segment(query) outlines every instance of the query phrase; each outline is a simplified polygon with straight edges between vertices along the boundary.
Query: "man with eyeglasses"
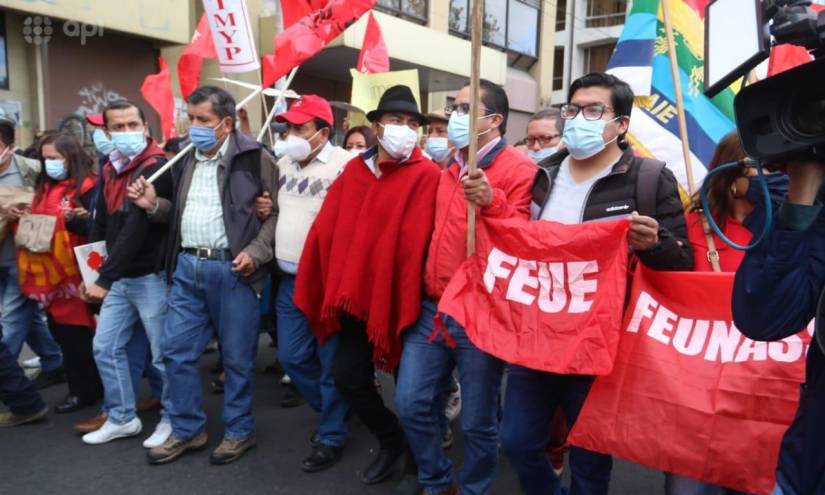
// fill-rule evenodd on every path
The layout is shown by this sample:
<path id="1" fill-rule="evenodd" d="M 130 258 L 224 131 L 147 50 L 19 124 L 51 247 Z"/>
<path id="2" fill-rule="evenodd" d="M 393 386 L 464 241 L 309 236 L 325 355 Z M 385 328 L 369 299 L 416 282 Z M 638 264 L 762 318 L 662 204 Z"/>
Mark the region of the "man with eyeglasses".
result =
<path id="1" fill-rule="evenodd" d="M 435 227 L 429 247 L 424 279 L 425 293 L 418 322 L 404 332 L 402 354 L 396 389 L 396 406 L 412 452 L 418 465 L 418 481 L 426 494 L 467 494 L 487 494 L 495 477 L 498 449 L 498 401 L 503 365 L 501 361 L 477 348 L 468 338 L 463 327 L 447 315 L 437 313 L 437 305 L 446 287 L 466 256 L 468 200 L 475 204 L 480 215 L 488 215 L 528 218 L 531 187 L 536 168 L 528 158 L 506 143 L 505 136 L 510 103 L 502 87 L 481 79 L 478 126 L 478 171 L 470 175 L 467 170 L 470 121 L 470 89 L 467 85 L 458 92 L 454 105 L 447 108 L 449 139 L 459 151 L 440 178 L 436 200 Z M 443 451 L 441 429 L 433 404 L 438 404 L 445 380 L 454 367 L 458 368 L 464 413 L 461 422 L 465 443 L 464 464 L 459 476 L 453 475 L 452 464 Z M 484 252 L 488 239 L 479 228 L 476 239 L 478 251 Z"/>
<path id="2" fill-rule="evenodd" d="M 560 111 L 554 107 L 541 110 L 533 115 L 527 125 L 527 135 L 525 142 L 528 150 L 527 153 L 529 158 L 538 164 L 547 159 L 558 151 L 562 145 L 562 134 L 564 127 L 564 121 L 561 117 Z"/>
<path id="3" fill-rule="evenodd" d="M 568 103 L 560 109 L 564 120 L 563 141 L 566 149 L 545 160 L 532 186 L 532 219 L 574 224 L 630 216 L 628 239 L 632 251 L 644 265 L 655 270 L 692 270 L 693 259 L 677 184 L 673 174 L 660 162 L 635 156 L 625 139 L 629 126 L 634 95 L 630 87 L 623 81 L 609 74 L 593 73 L 576 80 L 570 87 Z M 511 364 L 501 429 L 502 445 L 519 477 L 523 492 L 528 495 L 562 494 L 559 477 L 555 474 L 546 451 L 550 436 L 552 419 L 557 409 L 563 412 L 568 425 L 572 428 L 594 379 L 590 376 L 554 374 Z M 599 495 L 608 493 L 612 460 L 610 456 L 575 447 L 570 447 L 571 495 Z"/>

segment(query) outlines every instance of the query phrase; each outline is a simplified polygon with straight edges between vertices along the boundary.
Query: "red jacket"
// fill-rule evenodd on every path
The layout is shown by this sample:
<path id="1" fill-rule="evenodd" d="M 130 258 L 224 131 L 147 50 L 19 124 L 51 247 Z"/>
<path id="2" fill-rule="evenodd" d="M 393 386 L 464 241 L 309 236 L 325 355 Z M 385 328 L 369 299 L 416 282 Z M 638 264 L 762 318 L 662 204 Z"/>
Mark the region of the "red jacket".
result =
<path id="1" fill-rule="evenodd" d="M 439 300 L 451 278 L 466 258 L 468 204 L 465 199 L 459 179 L 460 165 L 454 161 L 441 174 L 436 195 L 435 225 L 425 268 L 425 292 L 428 297 Z M 536 164 L 502 140 L 480 160 L 478 165 L 485 173 L 493 188 L 494 198 L 490 205 L 482 209 L 481 214 L 490 214 L 499 218 L 516 217 L 529 218 L 532 187 L 536 172 Z M 486 252 L 488 240 L 480 224 L 476 226 L 476 248 L 478 252 Z"/>
<path id="2" fill-rule="evenodd" d="M 700 213 L 693 212 L 686 215 L 686 219 L 688 227 L 688 238 L 694 252 L 694 271 L 714 271 L 707 257 L 708 251 L 707 240 L 704 234 Z M 730 247 L 714 234 L 715 247 L 719 254 L 721 270 L 725 272 L 736 272 L 746 253 Z M 749 244 L 752 238 L 752 233 L 734 218 L 726 218 L 725 226 L 722 230 L 726 237 L 738 244 L 743 245 Z"/>

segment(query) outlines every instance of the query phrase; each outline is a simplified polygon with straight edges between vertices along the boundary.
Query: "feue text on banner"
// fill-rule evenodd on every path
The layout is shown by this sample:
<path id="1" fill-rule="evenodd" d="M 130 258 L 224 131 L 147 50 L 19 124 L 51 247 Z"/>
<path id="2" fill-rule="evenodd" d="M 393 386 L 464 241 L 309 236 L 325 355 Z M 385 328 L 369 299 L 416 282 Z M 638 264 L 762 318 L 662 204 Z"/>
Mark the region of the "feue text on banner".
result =
<path id="1" fill-rule="evenodd" d="M 756 342 L 743 336 L 732 323 L 731 301 L 734 273 L 686 272 L 655 272 L 640 265 L 634 277 L 629 307 L 626 312 L 615 368 L 609 376 L 597 378 L 569 437 L 570 443 L 595 451 L 612 454 L 662 471 L 671 472 L 749 493 L 768 494 L 772 490 L 780 442 L 796 411 L 810 337 L 808 330 L 776 342 Z"/>
<path id="2" fill-rule="evenodd" d="M 505 361 L 538 370 L 560 373 L 603 375 L 612 370 L 619 337 L 626 289 L 628 256 L 627 220 L 572 225 L 520 219 L 494 220 L 483 217 L 477 228 L 488 230 L 489 246 L 479 245 L 477 253 L 466 261 L 452 279 L 439 303 L 439 310 L 452 317 L 465 327 L 468 337 L 480 349 Z"/>

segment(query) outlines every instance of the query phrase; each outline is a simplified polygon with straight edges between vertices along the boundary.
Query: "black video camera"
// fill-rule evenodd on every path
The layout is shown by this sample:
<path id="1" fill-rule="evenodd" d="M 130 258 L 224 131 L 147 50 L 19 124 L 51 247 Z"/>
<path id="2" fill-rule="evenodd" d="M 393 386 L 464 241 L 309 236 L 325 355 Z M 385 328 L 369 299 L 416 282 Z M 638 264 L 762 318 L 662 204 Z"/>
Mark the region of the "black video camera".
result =
<path id="1" fill-rule="evenodd" d="M 767 163 L 811 159 L 825 160 L 825 10 L 818 13 L 812 8 L 810 0 L 715 0 L 706 7 L 705 94 L 711 98 L 741 78 L 746 78 L 751 71 L 769 56 L 771 46 L 786 44 L 802 46 L 810 51 L 815 60 L 744 87 L 735 97 L 734 107 L 738 130 L 747 156 Z"/>

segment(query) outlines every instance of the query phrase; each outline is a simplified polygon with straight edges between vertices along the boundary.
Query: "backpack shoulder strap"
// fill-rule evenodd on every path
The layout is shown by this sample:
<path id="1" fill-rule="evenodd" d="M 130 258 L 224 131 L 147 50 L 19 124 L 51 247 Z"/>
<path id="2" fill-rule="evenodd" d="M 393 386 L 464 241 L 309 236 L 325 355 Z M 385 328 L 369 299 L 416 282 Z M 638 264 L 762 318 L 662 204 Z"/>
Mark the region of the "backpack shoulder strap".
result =
<path id="1" fill-rule="evenodd" d="M 656 213 L 656 209 L 659 177 L 665 167 L 665 163 L 660 161 L 644 158 L 641 162 L 637 176 L 636 194 L 637 209 L 640 215 L 654 217 Z"/>

